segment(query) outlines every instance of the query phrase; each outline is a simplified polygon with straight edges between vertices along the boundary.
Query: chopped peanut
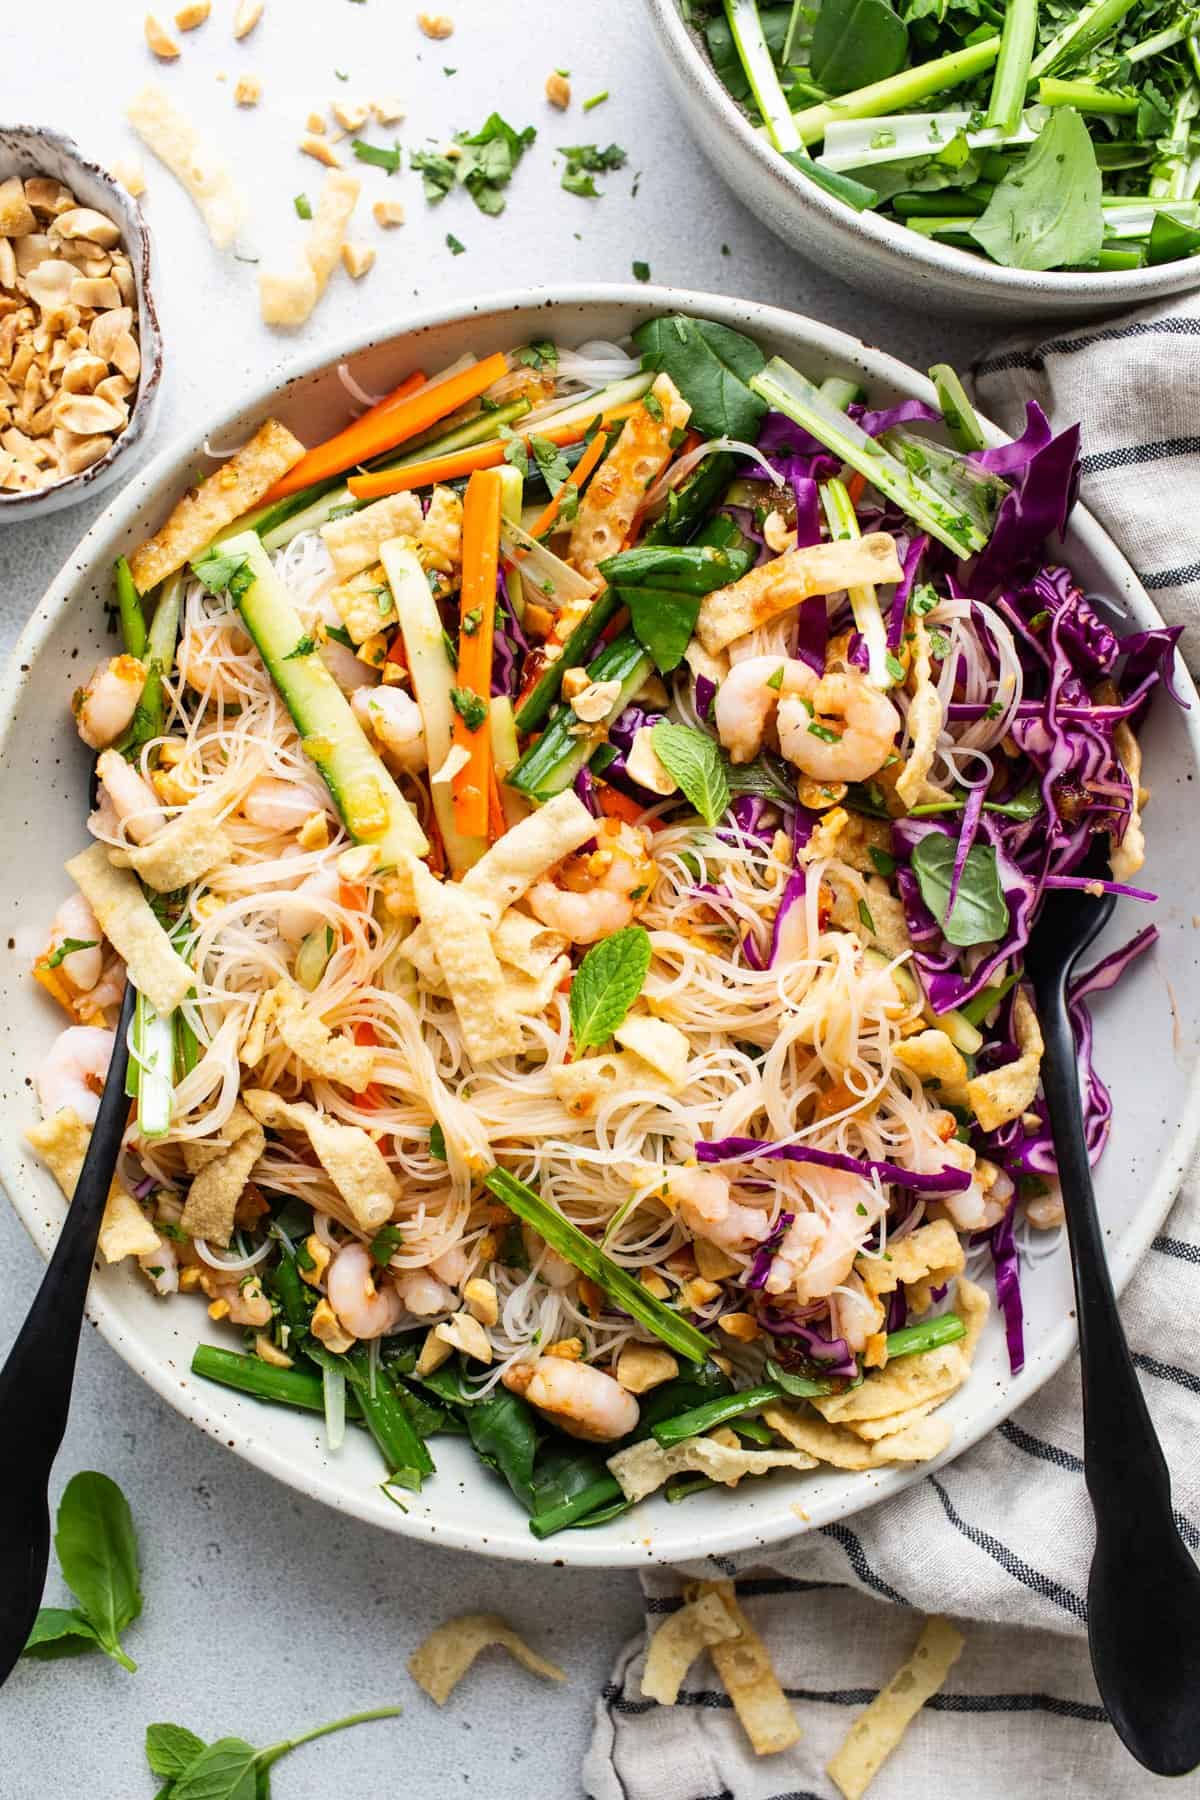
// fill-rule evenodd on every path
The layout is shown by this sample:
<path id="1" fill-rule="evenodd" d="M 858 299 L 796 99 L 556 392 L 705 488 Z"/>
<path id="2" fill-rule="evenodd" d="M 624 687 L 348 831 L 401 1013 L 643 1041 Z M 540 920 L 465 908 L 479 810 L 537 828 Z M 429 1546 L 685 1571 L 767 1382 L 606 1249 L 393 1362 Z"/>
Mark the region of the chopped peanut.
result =
<path id="1" fill-rule="evenodd" d="M 623 1348 L 618 1356 L 614 1373 L 620 1385 L 633 1394 L 642 1394 L 678 1375 L 678 1361 L 669 1351 L 657 1345 L 629 1342 Z"/>
<path id="2" fill-rule="evenodd" d="M 314 110 L 309 113 L 305 122 L 305 127 L 308 132 L 318 135 L 324 135 L 327 130 L 326 122 L 322 114 Z"/>
<path id="3" fill-rule="evenodd" d="M 371 246 L 349 243 L 343 244 L 341 251 L 341 260 L 348 275 L 357 281 L 370 271 L 376 259 L 376 251 Z"/>
<path id="4" fill-rule="evenodd" d="M 234 91 L 235 104 L 242 107 L 254 107 L 261 98 L 263 90 L 261 81 L 255 76 L 245 75 L 238 79 Z"/>
<path id="5" fill-rule="evenodd" d="M 719 1297 L 721 1290 L 717 1284 L 702 1277 L 696 1277 L 683 1283 L 680 1292 L 680 1298 L 682 1305 L 690 1309 L 700 1308 Z"/>
<path id="6" fill-rule="evenodd" d="M 233 34 L 236 40 L 240 40 L 247 36 L 257 24 L 263 12 L 263 0 L 239 0 L 233 23 Z"/>
<path id="7" fill-rule="evenodd" d="M 648 1268 L 644 1268 L 639 1271 L 639 1284 L 644 1287 L 647 1292 L 659 1300 L 665 1300 L 670 1296 L 671 1288 L 664 1278 L 656 1272 Z"/>
<path id="8" fill-rule="evenodd" d="M 427 1333 L 413 1371 L 419 1378 L 430 1374 L 447 1361 L 453 1353 L 453 1346 L 443 1338 L 438 1336 L 435 1327 Z"/>
<path id="9" fill-rule="evenodd" d="M 332 1257 L 329 1247 L 314 1233 L 305 1240 L 305 1248 L 312 1261 L 312 1267 L 306 1268 L 302 1265 L 298 1265 L 301 1279 L 314 1288 L 318 1288 Z"/>
<path id="10" fill-rule="evenodd" d="M 321 809 L 307 816 L 297 835 L 297 840 L 301 848 L 308 850 L 313 849 L 322 849 L 328 846 L 329 840 L 328 821 L 326 813 Z"/>
<path id="11" fill-rule="evenodd" d="M 323 138 L 309 134 L 300 141 L 299 148 L 303 154 L 307 154 L 328 168 L 339 168 L 343 165 L 332 148 Z"/>
<path id="12" fill-rule="evenodd" d="M 463 1297 L 472 1316 L 485 1326 L 495 1325 L 499 1317 L 499 1304 L 497 1291 L 491 1282 L 481 1277 L 477 1277 L 468 1281 L 463 1290 Z"/>
<path id="13" fill-rule="evenodd" d="M 366 102 L 355 102 L 339 101 L 334 103 L 331 109 L 336 122 L 347 132 L 357 132 L 366 123 L 370 109 Z"/>
<path id="14" fill-rule="evenodd" d="M 566 78 L 555 70 L 547 79 L 545 85 L 545 95 L 550 104 L 561 110 L 565 110 L 569 107 L 571 96 L 571 88 Z"/>
<path id="15" fill-rule="evenodd" d="M 168 61 L 177 59 L 180 54 L 180 47 L 170 36 L 154 15 L 147 13 L 144 23 L 144 31 L 146 43 L 155 57 L 161 60 Z"/>
<path id="16" fill-rule="evenodd" d="M 452 35 L 454 28 L 453 20 L 446 14 L 432 15 L 424 12 L 417 14 L 417 24 L 424 35 L 433 40 L 443 40 Z"/>
<path id="17" fill-rule="evenodd" d="M 752 1342 L 760 1335 L 757 1323 L 752 1314 L 745 1312 L 732 1312 L 721 1317 L 718 1321 L 718 1326 L 722 1332 L 740 1342 Z"/>
<path id="18" fill-rule="evenodd" d="M 376 224 L 385 230 L 403 225 L 405 221 L 405 210 L 403 204 L 397 201 L 380 200 L 375 202 L 372 211 Z"/>
<path id="19" fill-rule="evenodd" d="M 255 1350 L 258 1357 L 270 1366 L 280 1368 L 289 1368 L 293 1366 L 293 1359 L 277 1346 L 266 1333 L 260 1332 L 255 1336 Z"/>
<path id="20" fill-rule="evenodd" d="M 582 1359 L 583 1351 L 582 1341 L 576 1337 L 570 1337 L 555 1341 L 546 1347 L 543 1353 L 548 1356 L 570 1361 L 578 1361 Z"/>
<path id="21" fill-rule="evenodd" d="M 406 117 L 406 108 L 402 102 L 393 98 L 371 100 L 370 108 L 378 122 L 385 125 L 400 122 Z"/>
<path id="22" fill-rule="evenodd" d="M 196 29 L 207 21 L 211 10 L 210 0 L 191 0 L 175 14 L 175 24 L 178 29 L 185 32 Z"/>
<path id="23" fill-rule="evenodd" d="M 481 1323 L 468 1312 L 462 1311 L 433 1327 L 435 1335 L 448 1345 L 461 1351 L 470 1358 L 486 1365 L 493 1361 L 492 1348 Z"/>
<path id="24" fill-rule="evenodd" d="M 146 190 L 144 172 L 140 163 L 131 158 L 120 158 L 114 162 L 111 172 L 114 178 L 134 198 L 140 197 Z"/>
<path id="25" fill-rule="evenodd" d="M 310 1321 L 310 1332 L 333 1354 L 343 1354 L 353 1346 L 356 1340 L 353 1335 L 345 1331 L 334 1309 L 326 1297 L 322 1297 L 315 1308 Z"/>

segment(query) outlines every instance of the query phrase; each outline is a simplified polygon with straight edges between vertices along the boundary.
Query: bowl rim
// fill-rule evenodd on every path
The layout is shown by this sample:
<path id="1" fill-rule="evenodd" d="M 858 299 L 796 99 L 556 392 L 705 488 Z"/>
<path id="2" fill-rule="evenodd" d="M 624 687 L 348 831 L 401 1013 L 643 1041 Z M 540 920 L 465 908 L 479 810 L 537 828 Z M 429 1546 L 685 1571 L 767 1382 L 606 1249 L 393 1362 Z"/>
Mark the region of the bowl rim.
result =
<path id="1" fill-rule="evenodd" d="M 138 306 L 138 342 L 141 359 L 137 392 L 126 426 L 100 461 L 47 488 L 12 493 L 0 491 L 0 524 L 34 516 L 40 509 L 55 510 L 85 499 L 89 489 L 99 483 L 106 484 L 125 453 L 140 446 L 153 417 L 164 370 L 162 332 L 153 291 L 151 233 L 137 198 L 126 191 L 106 167 L 84 154 L 73 136 L 54 127 L 0 123 L 0 139 L 20 135 L 32 143 L 47 142 L 110 192 L 123 227 L 122 236 L 135 269 Z M 132 231 L 137 242 L 129 242 Z"/>
<path id="2" fill-rule="evenodd" d="M 874 211 L 857 212 L 794 170 L 753 126 L 722 83 L 694 33 L 681 15 L 679 0 L 645 0 L 665 53 L 685 78 L 693 69 L 708 102 L 718 115 L 721 127 L 735 137 L 743 151 L 753 158 L 762 176 L 776 184 L 778 204 L 816 212 L 849 240 L 865 238 L 888 256 L 924 268 L 960 294 L 964 286 L 983 296 L 1064 302 L 1073 299 L 1093 306 L 1139 305 L 1200 287 L 1200 258 L 1134 270 L 1090 273 L 1012 269 L 915 233 Z"/>
<path id="3" fill-rule="evenodd" d="M 100 514 L 50 583 L 0 671 L 0 765 L 8 755 L 21 694 L 33 665 L 94 565 L 98 551 L 133 520 L 154 491 L 178 480 L 177 465 L 194 452 L 196 444 L 270 405 L 280 392 L 392 341 L 453 325 L 515 313 L 533 323 L 562 308 L 621 308 L 632 316 L 675 310 L 780 339 L 802 332 L 815 349 L 861 370 L 867 378 L 934 401 L 933 385 L 908 365 L 839 329 L 770 304 L 660 285 L 625 283 L 505 290 L 422 310 L 388 325 L 314 347 L 173 439 Z M 201 1383 L 166 1355 L 150 1351 L 124 1319 L 119 1290 L 102 1280 L 89 1287 L 87 1314 L 122 1360 L 179 1413 L 283 1484 L 356 1518 L 420 1541 L 521 1562 L 609 1568 L 679 1563 L 681 1550 L 657 1551 L 651 1534 L 610 1543 L 600 1531 L 539 1542 L 527 1531 L 525 1519 L 490 1518 L 484 1489 L 478 1525 L 371 1506 L 372 1486 L 339 1486 L 322 1462 L 300 1463 L 247 1423 L 246 1397 Z M 931 1462 L 860 1475 L 847 1504 L 835 1498 L 809 1503 L 802 1522 L 785 1500 L 773 1516 L 751 1504 L 714 1523 L 695 1553 L 711 1556 L 765 1548 L 852 1515 L 891 1497 L 965 1452 L 1024 1403 L 1063 1365 L 1077 1343 L 1073 1306 L 1032 1353 L 1020 1375 L 988 1390 L 980 1382 L 970 1416 L 958 1425 L 952 1446 Z M 1162 1224 L 1200 1137 L 1200 1062 L 1188 1082 L 1178 1121 L 1138 1212 L 1108 1255 L 1114 1287 L 1120 1292 Z M 0 1183 L 39 1251 L 47 1256 L 61 1221 L 37 1218 L 16 1132 L 0 1130 Z M 1114 589 L 1137 594 L 1150 616 L 1159 617 L 1123 554 L 1087 510 L 1077 504 L 1070 521 L 1083 549 L 1099 558 Z M 1200 696 L 1177 660 L 1176 681 L 1192 704 L 1182 721 L 1200 766 Z M 1007 442 L 1008 436 L 984 418 L 983 429 L 993 442 Z"/>

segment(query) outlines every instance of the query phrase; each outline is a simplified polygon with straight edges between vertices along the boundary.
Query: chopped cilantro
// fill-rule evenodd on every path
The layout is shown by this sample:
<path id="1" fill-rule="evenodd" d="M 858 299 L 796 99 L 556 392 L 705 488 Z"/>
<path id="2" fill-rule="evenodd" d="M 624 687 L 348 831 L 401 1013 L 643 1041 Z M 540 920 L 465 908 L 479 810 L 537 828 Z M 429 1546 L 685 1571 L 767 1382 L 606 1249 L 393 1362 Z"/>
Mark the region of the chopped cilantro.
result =
<path id="1" fill-rule="evenodd" d="M 388 1224 L 377 1233 L 370 1243 L 370 1252 L 373 1262 L 380 1267 L 387 1267 L 395 1251 L 403 1242 L 402 1233 L 396 1224 Z"/>
<path id="2" fill-rule="evenodd" d="M 446 244 L 452 254 L 456 256 L 464 253 L 466 247 L 458 238 L 451 233 L 446 234 Z"/>
<path id="3" fill-rule="evenodd" d="M 890 650 L 885 656 L 885 667 L 892 680 L 897 683 L 903 682 L 905 678 L 905 671 L 903 665 Z"/>
<path id="4" fill-rule="evenodd" d="M 528 478 L 529 470 L 528 445 L 526 439 L 513 432 L 510 427 L 501 426 L 500 436 L 505 443 L 504 460 L 516 468 L 524 478 Z"/>
<path id="5" fill-rule="evenodd" d="M 469 730 L 473 732 L 481 729 L 488 717 L 489 711 L 488 704 L 472 689 L 455 686 L 451 688 L 450 697 L 452 705 Z"/>
<path id="6" fill-rule="evenodd" d="M 528 344 L 516 352 L 515 359 L 518 363 L 536 370 L 557 368 L 558 360 L 557 346 L 551 340 L 539 340 Z"/>
<path id="7" fill-rule="evenodd" d="M 482 607 L 476 607 L 463 616 L 461 623 L 461 633 L 469 637 L 476 635 L 482 622 L 483 612 Z"/>
<path id="8" fill-rule="evenodd" d="M 99 940 L 81 940 L 66 936 L 46 960 L 43 966 L 47 969 L 57 969 L 69 955 L 98 946 Z"/>
<path id="9" fill-rule="evenodd" d="M 560 448 L 550 440 L 537 434 L 532 434 L 528 442 L 533 451 L 537 466 L 553 497 L 570 476 L 570 468 Z"/>
<path id="10" fill-rule="evenodd" d="M 865 900 L 860 899 L 857 908 L 859 920 L 867 931 L 874 935 L 876 930 L 872 916 Z"/>
<path id="11" fill-rule="evenodd" d="M 822 741 L 829 744 L 835 744 L 840 741 L 838 733 L 814 721 L 807 726 L 807 731 Z"/>
<path id="12" fill-rule="evenodd" d="M 252 586 L 255 578 L 250 569 L 245 555 L 230 555 L 211 550 L 190 564 L 194 573 L 208 591 L 217 597 L 227 594 L 235 602 Z"/>
<path id="13" fill-rule="evenodd" d="M 889 852 L 872 845 L 867 847 L 869 856 L 878 874 L 886 879 L 895 873 L 897 865 L 896 859 Z"/>
<path id="14" fill-rule="evenodd" d="M 634 260 L 632 264 L 632 272 L 636 280 L 643 283 L 648 282 L 651 277 L 650 265 L 646 262 L 641 260 Z"/>
<path id="15" fill-rule="evenodd" d="M 443 1129 L 439 1123 L 435 1121 L 430 1127 L 429 1138 L 429 1150 L 432 1157 L 443 1161 L 447 1161 L 446 1143 Z"/>
<path id="16" fill-rule="evenodd" d="M 428 204 L 437 204 L 451 191 L 456 181 L 456 169 L 453 161 L 437 152 L 415 151 L 410 153 L 409 166 L 422 174 L 424 196 Z"/>
<path id="17" fill-rule="evenodd" d="M 602 150 L 594 144 L 561 147 L 560 152 L 566 159 L 561 181 L 562 189 L 581 197 L 601 197 L 592 177 L 597 173 L 618 169 L 626 163 L 626 151 L 613 142 Z"/>
<path id="18" fill-rule="evenodd" d="M 293 202 L 296 214 L 300 218 L 307 221 L 312 219 L 312 211 L 311 204 L 306 194 L 302 193 L 295 196 Z"/>
<path id="19" fill-rule="evenodd" d="M 661 422 L 664 417 L 664 411 L 661 402 L 653 392 L 647 392 L 643 398 L 643 405 L 648 414 L 657 421 Z"/>
<path id="20" fill-rule="evenodd" d="M 317 645 L 312 635 L 305 635 L 298 640 L 293 650 L 285 654 L 282 660 L 291 660 L 311 655 L 316 651 Z"/>
<path id="21" fill-rule="evenodd" d="M 352 142 L 352 148 L 356 157 L 363 162 L 383 168 L 390 174 L 394 174 L 401 168 L 402 154 L 398 141 L 392 149 L 370 144 L 356 137 Z"/>
<path id="22" fill-rule="evenodd" d="M 458 663 L 458 654 L 457 647 L 447 631 L 443 629 L 442 634 L 443 647 L 448 661 L 453 669 L 457 669 Z"/>

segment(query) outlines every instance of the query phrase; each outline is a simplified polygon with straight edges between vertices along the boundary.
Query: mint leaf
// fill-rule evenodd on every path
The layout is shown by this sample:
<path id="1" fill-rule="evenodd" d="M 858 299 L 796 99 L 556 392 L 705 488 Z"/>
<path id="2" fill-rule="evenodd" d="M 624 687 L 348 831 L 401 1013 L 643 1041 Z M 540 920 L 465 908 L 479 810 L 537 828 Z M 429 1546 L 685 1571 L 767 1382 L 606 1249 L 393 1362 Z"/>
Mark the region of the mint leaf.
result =
<path id="1" fill-rule="evenodd" d="M 721 754 L 714 739 L 692 727 L 669 722 L 661 722 L 652 728 L 651 744 L 659 759 L 706 824 L 715 825 L 729 807 L 730 787 Z"/>
<path id="2" fill-rule="evenodd" d="M 174 1781 L 171 1791 L 172 1800 L 257 1800 L 258 1752 L 245 1740 L 231 1737 L 219 1740 L 203 1749 L 199 1754 Z"/>
<path id="3" fill-rule="evenodd" d="M 204 1741 L 188 1729 L 169 1722 L 152 1723 L 146 1730 L 145 1749 L 148 1763 L 153 1773 L 170 1778 L 180 1775 L 191 1765 L 206 1748 Z"/>
<path id="4" fill-rule="evenodd" d="M 39 1610 L 22 1655 L 40 1660 L 53 1660 L 78 1654 L 100 1647 L 97 1633 L 84 1615 L 79 1610 L 44 1607 Z"/>
<path id="5" fill-rule="evenodd" d="M 626 1017 L 643 986 L 652 954 L 648 932 L 639 925 L 630 925 L 592 947 L 584 957 L 571 983 L 569 1007 L 573 1037 L 578 1050 L 607 1042 Z"/>
<path id="6" fill-rule="evenodd" d="M 957 847 L 955 839 L 937 830 L 930 830 L 914 847 L 910 861 L 925 905 L 934 916 L 948 942 L 960 948 L 1000 941 L 1009 925 L 1009 911 L 1000 882 L 995 848 L 989 844 L 973 844 L 966 858 L 952 913 L 946 917 Z"/>
<path id="7" fill-rule="evenodd" d="M 191 562 L 192 571 L 214 597 L 220 597 L 227 594 L 235 602 L 253 585 L 254 578 L 245 555 L 229 555 L 214 550 Z"/>
<path id="8" fill-rule="evenodd" d="M 1080 115 L 1071 106 L 1056 107 L 1033 144 L 1012 171 L 998 184 L 981 218 L 968 228 L 970 236 L 1000 265 L 1029 270 L 1047 270 L 1088 263 L 1099 255 L 1104 234 L 1100 173 L 1092 140 Z"/>
<path id="9" fill-rule="evenodd" d="M 141 1613 L 142 1603 L 138 1572 L 136 1536 L 128 1503 L 119 1487 L 103 1474 L 88 1470 L 73 1477 L 66 1487 L 58 1510 L 55 1546 L 63 1575 L 104 1650 L 131 1672 L 136 1666 L 120 1647 L 119 1633 Z"/>

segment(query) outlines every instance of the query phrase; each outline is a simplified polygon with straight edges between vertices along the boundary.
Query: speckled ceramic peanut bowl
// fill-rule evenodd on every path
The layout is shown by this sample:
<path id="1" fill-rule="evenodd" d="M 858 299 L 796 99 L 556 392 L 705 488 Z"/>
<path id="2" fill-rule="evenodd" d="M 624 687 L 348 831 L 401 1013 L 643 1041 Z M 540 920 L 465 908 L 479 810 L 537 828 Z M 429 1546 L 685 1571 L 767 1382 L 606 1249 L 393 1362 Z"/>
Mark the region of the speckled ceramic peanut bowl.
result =
<path id="1" fill-rule="evenodd" d="M 647 315 L 680 310 L 742 330 L 819 380 L 832 373 L 861 381 L 877 406 L 933 392 L 924 378 L 852 337 L 780 310 L 706 295 L 633 287 L 504 294 L 415 318 L 300 364 L 286 383 L 268 379 L 235 411 L 194 418 L 179 441 L 137 476 L 95 524 L 35 610 L 0 683 L 0 946 L 0 1179 L 40 1251 L 49 1254 L 65 1210 L 55 1184 L 23 1142 L 37 1113 L 28 1073 L 62 1025 L 54 1006 L 30 978 L 29 965 L 66 883 L 62 865 L 85 841 L 90 759 L 72 729 L 68 701 L 81 676 L 111 644 L 104 626 L 112 563 L 156 526 L 203 465 L 202 442 L 237 443 L 269 412 L 314 441 L 344 422 L 348 402 L 336 368 L 343 359 L 367 390 L 386 390 L 417 366 L 436 370 L 468 350 L 481 354 L 552 335 L 565 344 L 624 337 Z M 639 1565 L 769 1546 L 887 1499 L 936 1465 L 866 1473 L 777 1474 L 670 1505 L 658 1497 L 604 1526 L 536 1542 L 513 1498 L 457 1437 L 432 1440 L 438 1473 L 399 1507 L 381 1491 L 378 1452 L 357 1432 L 332 1456 L 324 1446 L 322 1421 L 256 1402 L 194 1378 L 188 1369 L 196 1343 L 221 1339 L 202 1304 L 185 1295 L 163 1302 L 128 1264 L 98 1271 L 88 1307 L 102 1334 L 151 1387 L 204 1430 L 276 1478 L 345 1512 L 406 1536 L 528 1561 L 604 1566 Z M 1146 778 L 1154 793 L 1147 817 L 1147 878 L 1163 897 L 1151 912 L 1163 936 L 1159 949 L 1096 1005 L 1097 1063 L 1113 1087 L 1116 1120 L 1097 1183 L 1116 1282 L 1125 1282 L 1165 1215 L 1197 1139 L 1200 1118 L 1194 1021 L 1200 1018 L 1200 939 L 1194 928 L 1194 781 L 1200 761 L 1200 703 L 1180 670 L 1191 712 L 1156 704 L 1144 738 Z M 1068 1261 L 1062 1246 L 1026 1271 L 1028 1364 L 1011 1379 L 1000 1327 L 990 1322 L 970 1381 L 945 1408 L 955 1432 L 947 1457 L 962 1453 L 1029 1397 L 1065 1360 L 1076 1342 Z M 1110 597 L 1136 630 L 1160 622 L 1128 565 L 1092 519 L 1077 509 L 1063 554 L 1087 589 Z M 1124 903 L 1110 932 L 1108 948 L 1145 922 L 1145 911 Z"/>
<path id="2" fill-rule="evenodd" d="M 1032 272 L 1002 267 L 985 258 L 924 237 L 873 211 L 858 213 L 798 173 L 752 125 L 716 75 L 701 42 L 684 21 L 678 0 L 643 0 L 672 92 L 713 169 L 772 231 L 809 260 L 830 269 L 851 286 L 928 312 L 966 314 L 1012 320 L 1059 317 L 1077 321 L 1131 310 L 1200 287 L 1200 257 L 1126 272 L 1100 273 Z"/>

